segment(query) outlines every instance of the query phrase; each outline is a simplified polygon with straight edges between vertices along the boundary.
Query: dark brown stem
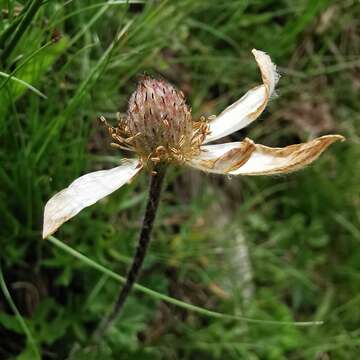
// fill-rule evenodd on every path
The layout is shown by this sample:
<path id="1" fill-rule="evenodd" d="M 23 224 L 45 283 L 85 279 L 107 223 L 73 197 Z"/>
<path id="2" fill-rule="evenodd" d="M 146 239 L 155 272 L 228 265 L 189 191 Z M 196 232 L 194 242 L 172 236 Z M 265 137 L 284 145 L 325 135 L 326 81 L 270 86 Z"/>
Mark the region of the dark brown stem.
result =
<path id="1" fill-rule="evenodd" d="M 120 292 L 113 309 L 109 315 L 104 318 L 94 335 L 94 339 L 95 341 L 100 339 L 112 325 L 113 323 L 119 315 L 128 296 L 139 274 L 148 248 L 150 241 L 154 222 L 156 215 L 166 170 L 166 165 L 159 165 L 155 170 L 154 174 L 151 177 L 148 199 L 139 239 L 137 248 L 130 268 L 127 275 L 126 281 Z"/>

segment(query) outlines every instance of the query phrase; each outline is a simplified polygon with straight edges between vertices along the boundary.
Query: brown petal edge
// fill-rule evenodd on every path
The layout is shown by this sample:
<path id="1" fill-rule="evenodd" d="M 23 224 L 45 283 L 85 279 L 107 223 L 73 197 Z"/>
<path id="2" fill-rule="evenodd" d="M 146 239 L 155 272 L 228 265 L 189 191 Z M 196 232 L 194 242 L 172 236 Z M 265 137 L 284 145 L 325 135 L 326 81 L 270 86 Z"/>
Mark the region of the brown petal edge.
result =
<path id="1" fill-rule="evenodd" d="M 333 143 L 337 141 L 345 141 L 344 137 L 340 135 L 326 135 L 304 143 L 287 146 L 283 148 L 273 148 L 258 144 L 255 145 L 256 149 L 254 153 L 269 155 L 274 158 L 274 161 L 283 159 L 285 163 L 277 167 L 274 163 L 274 168 L 261 170 L 259 166 L 259 170 L 246 172 L 247 171 L 242 172 L 240 167 L 235 174 L 254 175 L 268 175 L 286 173 L 296 171 L 308 165 L 314 161 Z"/>

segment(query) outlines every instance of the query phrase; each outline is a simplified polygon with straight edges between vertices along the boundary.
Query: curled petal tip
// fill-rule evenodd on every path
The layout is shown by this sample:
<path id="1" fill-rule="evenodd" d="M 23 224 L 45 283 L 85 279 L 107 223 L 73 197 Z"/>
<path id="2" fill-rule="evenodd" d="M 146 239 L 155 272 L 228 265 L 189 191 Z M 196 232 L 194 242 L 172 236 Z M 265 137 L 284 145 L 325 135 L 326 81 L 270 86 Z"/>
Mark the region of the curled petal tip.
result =
<path id="1" fill-rule="evenodd" d="M 44 216 L 42 236 L 43 240 L 47 238 L 55 232 L 56 232 L 59 227 L 67 220 L 65 216 L 59 216 L 63 207 L 65 207 L 65 204 L 60 204 L 62 205 L 57 206 L 57 201 L 63 197 L 64 191 L 63 190 L 48 201 L 45 206 L 44 212 Z"/>
<path id="2" fill-rule="evenodd" d="M 327 142 L 330 144 L 331 144 L 338 141 L 342 142 L 346 140 L 347 139 L 343 136 L 338 134 L 329 134 L 331 135 L 326 135 L 322 136 L 317 139 L 318 140 L 322 141 Z"/>
<path id="3" fill-rule="evenodd" d="M 263 83 L 251 89 L 241 98 L 233 104 L 226 108 L 221 114 L 211 121 L 208 135 L 205 140 L 206 143 L 216 140 L 230 134 L 243 128 L 259 117 L 265 108 L 270 98 L 274 93 L 275 87 L 280 77 L 277 71 L 276 66 L 272 61 L 269 55 L 262 51 L 253 48 L 252 52 L 260 71 Z"/>
<path id="4" fill-rule="evenodd" d="M 44 218 L 42 235 L 42 239 L 46 239 L 51 235 L 56 232 L 61 225 L 62 221 L 53 217 L 52 212 L 50 200 L 45 206 L 44 214 Z"/>
<path id="5" fill-rule="evenodd" d="M 272 61 L 269 55 L 265 52 L 257 49 L 253 49 L 252 52 L 260 68 L 263 80 L 263 81 L 269 92 L 268 96 L 271 96 L 274 91 L 275 86 L 280 78 L 280 74 L 278 73 L 276 65 Z"/>
<path id="6" fill-rule="evenodd" d="M 258 50 L 254 48 L 251 50 L 252 53 L 255 57 L 260 54 L 264 54 L 266 53 L 260 50 Z"/>
<path id="7" fill-rule="evenodd" d="M 335 139 L 336 137 L 336 141 L 338 141 L 342 142 L 346 140 L 347 139 L 343 136 L 338 134 L 334 135 L 332 135 Z"/>

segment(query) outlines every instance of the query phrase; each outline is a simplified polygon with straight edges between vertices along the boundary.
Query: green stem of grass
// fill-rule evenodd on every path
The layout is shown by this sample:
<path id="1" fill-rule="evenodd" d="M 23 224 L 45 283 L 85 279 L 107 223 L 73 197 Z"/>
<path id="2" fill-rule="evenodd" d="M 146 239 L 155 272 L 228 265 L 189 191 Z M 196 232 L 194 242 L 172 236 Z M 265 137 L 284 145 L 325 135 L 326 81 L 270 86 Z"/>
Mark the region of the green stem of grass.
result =
<path id="1" fill-rule="evenodd" d="M 13 20 L 12 21 L 10 25 L 1 33 L 0 38 L 0 49 L 3 49 L 5 45 L 7 39 L 11 37 L 11 34 L 13 34 L 16 28 L 21 21 L 23 16 L 24 15 L 19 15 Z M 26 11 L 25 8 L 24 10 Z"/>
<path id="2" fill-rule="evenodd" d="M 147 295 L 155 299 L 166 302 L 189 311 L 195 312 L 208 317 L 215 318 L 220 318 L 224 320 L 232 320 L 243 321 L 253 323 L 275 325 L 286 325 L 302 327 L 319 325 L 323 325 L 323 321 L 315 321 L 295 322 L 287 321 L 265 320 L 252 318 L 241 316 L 222 313 L 206 309 L 180 300 L 158 292 L 137 283 L 134 284 L 134 289 Z M 125 283 L 126 278 L 114 272 L 67 245 L 53 236 L 49 236 L 47 240 L 57 247 L 91 267 L 103 273 L 121 283 Z"/>
<path id="3" fill-rule="evenodd" d="M 34 360 L 41 359 L 38 348 L 30 330 L 27 325 L 13 301 L 5 281 L 2 270 L 1 263 L 0 264 L 0 287 L 7 302 L 11 309 L 15 315 L 15 316 L 27 338 L 28 342 L 31 347 L 32 351 L 34 355 Z"/>
<path id="4" fill-rule="evenodd" d="M 30 26 L 32 20 L 36 14 L 38 10 L 42 4 L 42 0 L 34 0 L 27 11 L 14 34 L 10 39 L 9 43 L 5 47 L 0 57 L 2 64 L 5 64 L 12 52 L 15 48 L 28 27 Z"/>
<path id="5" fill-rule="evenodd" d="M 53 39 L 42 46 L 38 49 L 33 52 L 20 63 L 8 76 L 4 82 L 0 84 L 0 90 L 5 86 L 6 86 L 8 82 L 12 79 L 17 72 L 27 64 L 37 55 L 44 50 L 54 43 Z M 46 98 L 45 94 L 43 97 L 45 96 L 45 98 Z"/>

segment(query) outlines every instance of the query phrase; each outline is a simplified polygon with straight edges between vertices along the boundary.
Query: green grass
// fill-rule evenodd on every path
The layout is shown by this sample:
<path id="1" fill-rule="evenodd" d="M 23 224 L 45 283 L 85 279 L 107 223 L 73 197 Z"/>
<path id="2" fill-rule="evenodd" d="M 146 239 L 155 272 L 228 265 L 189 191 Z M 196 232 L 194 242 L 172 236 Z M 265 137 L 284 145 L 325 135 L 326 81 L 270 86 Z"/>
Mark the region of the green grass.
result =
<path id="1" fill-rule="evenodd" d="M 358 33 L 360 10 L 357 1 L 261 0 L 216 1 L 194 0 L 147 2 L 44 1 L 34 14 L 26 15 L 38 1 L 17 2 L 10 0 L 1 3 L 0 24 L 0 60 L 5 49 L 6 58 L 0 62 L 0 242 L 1 246 L 0 359 L 34 360 L 39 352 L 44 359 L 76 359 L 353 359 L 360 352 L 360 257 L 359 198 L 360 156 L 359 137 L 360 37 Z M 250 127 L 232 135 L 232 141 L 248 136 L 260 143 L 272 146 L 283 146 L 326 133 L 342 133 L 348 141 L 333 146 L 312 166 L 298 173 L 285 176 L 249 178 L 207 176 L 188 169 L 173 169 L 169 174 L 151 247 L 140 282 L 153 293 L 132 292 L 121 319 L 98 347 L 89 349 L 88 338 L 112 305 L 120 285 L 109 271 L 124 275 L 133 255 L 145 199 L 148 178 L 145 174 L 101 202 L 83 211 L 56 234 L 69 251 L 41 238 L 43 207 L 48 198 L 85 172 L 111 167 L 127 154 L 111 149 L 107 135 L 96 119 L 101 113 L 114 122 L 117 111 L 126 112 L 128 98 L 143 73 L 166 78 L 185 92 L 195 116 L 217 114 L 260 80 L 251 52 L 253 47 L 270 53 L 282 74 L 277 97 L 272 100 L 266 112 Z M 324 320 L 321 326 L 298 327 L 294 322 Z M 243 317 L 263 320 L 259 323 L 244 321 Z M 221 315 L 213 317 L 206 316 L 207 309 Z M 96 271 L 85 259 L 95 260 Z M 73 256 L 79 253 L 85 256 L 82 260 Z"/>

